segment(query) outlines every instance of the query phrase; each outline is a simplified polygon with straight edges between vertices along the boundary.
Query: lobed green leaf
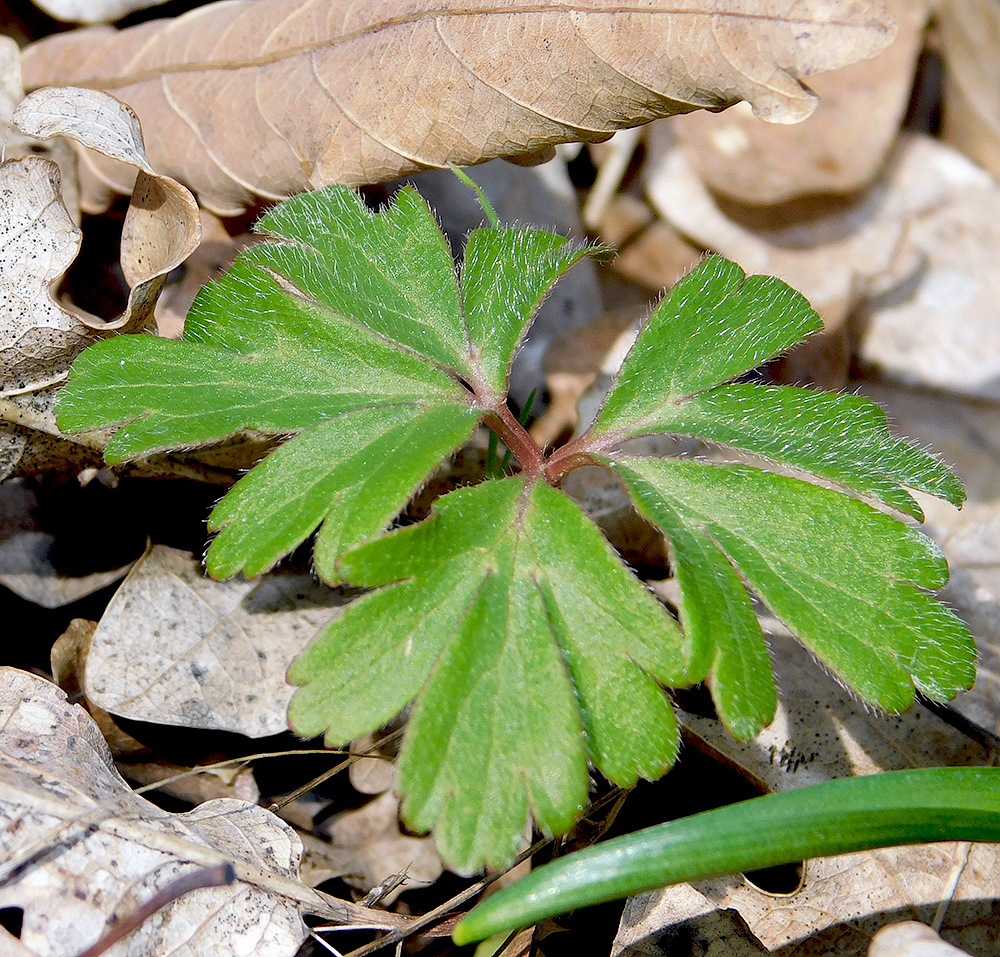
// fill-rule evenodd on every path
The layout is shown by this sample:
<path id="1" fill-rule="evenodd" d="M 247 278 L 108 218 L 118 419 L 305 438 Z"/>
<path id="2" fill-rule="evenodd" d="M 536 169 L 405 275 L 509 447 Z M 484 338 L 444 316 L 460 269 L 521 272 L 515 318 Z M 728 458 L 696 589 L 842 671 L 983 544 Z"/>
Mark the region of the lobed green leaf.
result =
<path id="1" fill-rule="evenodd" d="M 474 347 L 482 377 L 497 396 L 505 393 L 510 363 L 544 297 L 562 274 L 582 258 L 607 258 L 609 251 L 605 248 L 570 244 L 565 238 L 546 231 L 515 228 L 473 229 L 466 246 L 461 273 L 462 300 L 470 341 Z"/>
<path id="2" fill-rule="evenodd" d="M 703 581 L 702 552 L 716 548 L 776 614 L 830 669 L 871 702 L 890 711 L 905 710 L 912 702 L 915 688 L 934 700 L 946 700 L 974 683 L 975 646 L 965 625 L 923 589 L 940 587 L 947 579 L 947 563 L 932 540 L 863 502 L 832 490 L 749 467 L 711 465 L 694 461 L 640 458 L 621 455 L 605 460 L 623 480 L 641 513 L 674 539 L 677 561 L 693 566 L 680 582 Z M 707 607 L 695 588 L 688 591 L 691 606 Z M 688 548 L 688 535 L 701 537 L 697 548 Z"/>
<path id="3" fill-rule="evenodd" d="M 662 433 L 686 435 L 738 448 L 842 484 L 922 520 L 921 508 L 903 486 L 922 490 L 958 505 L 965 499 L 964 488 L 951 471 L 930 455 L 892 436 L 882 409 L 864 398 L 789 387 L 728 382 L 818 329 L 821 323 L 804 298 L 773 277 L 746 277 L 736 265 L 713 256 L 677 285 L 652 315 L 627 358 L 589 434 L 596 439 L 620 441 L 645 434 Z"/>
<path id="4" fill-rule="evenodd" d="M 207 569 L 214 578 L 225 578 L 242 571 L 248 578 L 263 573 L 305 540 L 322 521 L 313 554 L 317 575 L 330 585 L 340 581 L 334 563 L 342 550 L 383 530 L 406 504 L 423 480 L 454 449 L 469 438 L 478 418 L 470 408 L 411 404 L 363 408 L 325 421 L 274 450 L 221 500 L 209 518 L 209 530 L 218 532 L 207 553 Z"/>
<path id="5" fill-rule="evenodd" d="M 631 349 L 593 425 L 591 435 L 632 434 L 647 417 L 654 416 L 660 408 L 732 379 L 762 364 L 822 327 L 822 322 L 802 295 L 772 276 L 747 276 L 735 263 L 713 255 L 677 283 L 656 308 Z"/>
<path id="6" fill-rule="evenodd" d="M 622 565 L 590 520 L 561 491 L 514 477 L 454 492 L 441 499 L 432 518 L 346 552 L 337 567 L 346 581 L 378 588 L 349 606 L 291 667 L 290 681 L 304 686 L 294 697 L 289 714 L 293 728 L 303 735 L 325 734 L 328 744 L 339 745 L 388 720 L 417 696 L 400 762 L 400 784 L 406 817 L 416 829 L 434 828 L 444 858 L 464 873 L 508 861 L 520 843 L 529 812 L 546 833 L 562 832 L 580 814 L 586 799 L 587 760 L 614 782 L 626 785 L 660 775 L 674 760 L 679 739 L 671 708 L 657 682 L 685 682 L 679 631 L 670 616 Z"/>
<path id="7" fill-rule="evenodd" d="M 399 190 L 391 204 L 378 214 L 369 211 L 356 191 L 345 188 L 332 188 L 297 195 L 271 209 L 257 224 L 256 229 L 282 241 L 256 245 L 243 254 L 247 262 L 283 277 L 285 282 L 331 310 L 447 369 L 469 376 L 469 343 L 458 299 L 457 283 L 451 249 L 427 204 L 412 187 Z"/>

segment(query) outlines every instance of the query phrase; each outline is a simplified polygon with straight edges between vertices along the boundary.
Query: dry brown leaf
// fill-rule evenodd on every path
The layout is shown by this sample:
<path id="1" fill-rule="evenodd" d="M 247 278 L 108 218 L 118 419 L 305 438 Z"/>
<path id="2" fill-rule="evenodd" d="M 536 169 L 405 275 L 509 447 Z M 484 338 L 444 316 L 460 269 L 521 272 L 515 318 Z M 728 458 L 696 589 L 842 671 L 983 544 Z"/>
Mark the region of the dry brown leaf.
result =
<path id="1" fill-rule="evenodd" d="M 400 831 L 399 798 L 390 791 L 386 791 L 360 808 L 345 812 L 321 827 L 332 843 L 325 850 L 324 859 L 328 867 L 336 869 L 350 885 L 366 893 L 391 876 L 405 871 L 410 882 L 417 885 L 433 883 L 442 875 L 444 868 L 431 836 L 411 836 Z M 390 904 L 407 887 L 403 884 L 389 891 L 379 902 Z"/>
<path id="2" fill-rule="evenodd" d="M 937 15 L 945 64 L 943 134 L 945 139 L 991 173 L 995 179 L 1000 180 L 1000 6 L 993 0 L 943 0 L 938 4 Z"/>
<path id="3" fill-rule="evenodd" d="M 108 749 L 96 726 L 82 708 L 68 704 L 62 691 L 40 678 L 9 668 L 0 669 L 0 837 L 5 855 L 0 870 L 0 907 L 23 908 L 21 943 L 39 957 L 78 953 L 101 936 L 109 922 L 124 916 L 184 872 L 229 861 L 234 864 L 238 881 L 227 887 L 204 889 L 183 897 L 134 932 L 115 952 L 144 957 L 178 953 L 285 957 L 294 954 L 305 933 L 300 911 L 368 926 L 398 926 L 400 919 L 325 896 L 301 884 L 296 876 L 301 847 L 294 831 L 265 809 L 236 800 L 211 801 L 185 814 L 170 814 L 132 793 L 114 769 Z"/>
<path id="4" fill-rule="evenodd" d="M 721 109 L 745 98 L 762 119 L 791 123 L 812 113 L 816 100 L 800 79 L 875 55 L 891 41 L 894 31 L 882 3 L 867 0 L 680 0 L 665 7 L 652 0 L 598 0 L 522 5 L 503 0 L 445 8 L 422 0 L 369 0 L 351 4 L 314 0 L 247 0 L 206 5 L 170 22 L 151 22 L 120 33 L 104 27 L 41 40 L 25 52 L 24 67 L 28 87 L 69 84 L 110 90 L 132 105 L 145 124 L 153 166 L 189 184 L 209 209 L 234 214 L 260 196 L 277 198 L 328 183 L 375 183 L 426 168 L 477 163 L 498 156 L 537 153 L 558 142 L 604 139 L 618 129 L 697 108 Z M 127 191 L 131 181 L 112 165 L 98 159 L 91 164 L 116 190 Z"/>
<path id="5" fill-rule="evenodd" d="M 744 207 L 739 221 L 726 215 L 692 170 L 681 149 L 669 149 L 651 170 L 647 184 L 651 202 L 666 219 L 698 242 L 738 262 L 747 272 L 778 276 L 803 293 L 830 327 L 837 327 L 854 311 L 863 318 L 860 352 L 864 361 L 901 380 L 981 398 L 1000 398 L 1000 328 L 995 307 L 1000 298 L 1000 187 L 982 170 L 952 148 L 927 136 L 903 136 L 882 180 L 850 202 L 829 202 L 823 214 L 803 223 L 790 217 L 783 226 L 768 222 L 774 211 L 753 220 L 753 209 Z"/>
<path id="6" fill-rule="evenodd" d="M 4 130 L 2 160 L 21 158 L 29 155 L 47 157 L 58 164 L 62 173 L 63 186 L 62 199 L 74 222 L 79 222 L 79 198 L 76 177 L 76 155 L 67 141 L 59 139 L 44 143 L 22 134 L 10 126 L 10 120 L 17 106 L 24 97 L 20 61 L 20 47 L 10 36 L 1 36 L 0 41 L 0 126 Z"/>
<path id="7" fill-rule="evenodd" d="M 12 476 L 31 475 L 49 471 L 60 471 L 67 474 L 76 474 L 86 468 L 100 468 L 103 463 L 102 451 L 106 441 L 97 434 L 67 436 L 59 431 L 55 421 L 54 406 L 60 386 L 56 385 L 20 394 L 0 397 L 0 481 Z"/>
<path id="8" fill-rule="evenodd" d="M 4 319 L 0 342 L 0 390 L 9 396 L 37 390 L 63 381 L 75 356 L 98 335 L 114 330 L 137 331 L 151 324 L 153 306 L 168 272 L 179 264 L 197 244 L 199 225 L 194 198 L 176 183 L 152 172 L 146 161 L 137 122 L 128 108 L 105 94 L 83 90 L 45 90 L 23 99 L 10 120 L 24 135 L 39 138 L 66 135 L 116 156 L 139 170 L 134 197 L 125 220 L 122 239 L 122 267 L 131 291 L 124 315 L 110 322 L 62 307 L 52 298 L 52 288 L 78 253 L 81 233 L 61 200 L 59 167 L 48 159 L 30 156 L 0 165 L 0 314 Z"/>
<path id="9" fill-rule="evenodd" d="M 806 861 L 801 886 L 792 894 L 767 894 L 740 876 L 697 882 L 693 885 L 705 901 L 693 911 L 710 914 L 715 908 L 736 908 L 765 947 L 790 957 L 862 957 L 875 930 L 901 913 L 931 922 L 938 911 L 947 938 L 976 953 L 988 953 L 997 928 L 991 900 L 1000 895 L 1000 849 L 994 845 L 945 843 L 883 850 Z M 871 713 L 843 692 L 776 621 L 770 620 L 772 654 L 781 695 L 776 720 L 752 742 L 736 743 L 717 720 L 692 714 L 683 716 L 688 736 L 768 790 L 779 791 L 825 780 L 898 768 L 949 765 L 971 766 L 988 764 L 991 752 L 920 707 L 894 718 Z M 681 885 L 629 901 L 614 952 L 622 957 L 644 953 L 642 946 L 666 932 L 680 916 L 691 919 L 690 892 Z"/>
<path id="10" fill-rule="evenodd" d="M 219 583 L 205 577 L 198 562 L 187 553 L 156 545 L 136 564 L 110 602 L 92 640 L 85 675 L 85 688 L 90 701 L 115 715 L 163 724 L 232 731 L 256 738 L 287 730 L 286 710 L 293 692 L 284 675 L 292 659 L 346 600 L 344 593 L 315 583 L 310 577 L 272 574 L 251 582 L 240 579 Z"/>
<path id="11" fill-rule="evenodd" d="M 154 169 L 148 159 L 138 118 L 128 106 L 99 91 L 64 87 L 35 91 L 20 102 L 10 121 L 24 134 L 43 140 L 62 135 L 127 167 L 133 197 L 124 220 L 121 244 L 121 268 L 131 292 L 125 314 L 114 323 L 99 322 L 94 328 L 133 332 L 150 323 L 152 308 L 168 273 L 177 266 L 198 246 L 201 228 L 197 205 L 187 189 Z M 84 323 L 93 325 L 92 320 L 82 316 Z"/>
<path id="12" fill-rule="evenodd" d="M 52 547 L 56 540 L 53 535 L 40 531 L 23 531 L 5 538 L 0 544 L 0 583 L 18 596 L 43 608 L 59 608 L 96 592 L 125 576 L 132 563 L 119 568 L 76 576 L 63 575 L 53 564 L 50 558 Z"/>
<path id="13" fill-rule="evenodd" d="M 93 338 L 77 318 L 58 305 L 48 292 L 77 255 L 81 234 L 60 200 L 60 173 L 55 163 L 40 157 L 28 157 L 0 165 L 0 316 L 0 392 L 16 394 L 51 385 L 64 379 L 72 360 Z"/>
<path id="14" fill-rule="evenodd" d="M 897 137 L 910 95 L 917 58 L 923 44 L 923 32 L 930 13 L 928 0 L 889 0 L 889 12 L 899 26 L 895 41 L 879 56 L 815 78 L 810 85 L 819 98 L 819 108 L 805 122 L 790 128 L 764 124 L 747 110 L 738 107 L 718 116 L 701 112 L 670 120 L 670 127 L 683 145 L 693 169 L 711 190 L 743 204 L 772 204 L 815 193 L 848 193 L 867 186 L 879 173 Z"/>

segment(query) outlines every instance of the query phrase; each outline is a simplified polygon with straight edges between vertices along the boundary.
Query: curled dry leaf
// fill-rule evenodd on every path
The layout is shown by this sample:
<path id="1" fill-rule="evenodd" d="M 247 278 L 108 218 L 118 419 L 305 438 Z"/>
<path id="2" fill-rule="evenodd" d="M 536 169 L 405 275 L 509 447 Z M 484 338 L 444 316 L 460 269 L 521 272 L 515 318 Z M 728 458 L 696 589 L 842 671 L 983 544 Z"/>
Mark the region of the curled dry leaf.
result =
<path id="1" fill-rule="evenodd" d="M 198 562 L 186 553 L 157 545 L 137 563 L 109 604 L 92 639 L 85 674 L 85 690 L 90 701 L 112 714 L 149 722 L 237 732 L 255 738 L 287 731 L 287 710 L 293 689 L 284 681 L 288 665 L 346 598 L 343 593 L 317 584 L 308 576 L 270 575 L 256 581 L 234 580 L 219 583 L 205 577 Z"/>
<path id="2" fill-rule="evenodd" d="M 59 279 L 78 253 L 81 234 L 60 199 L 60 173 L 56 164 L 46 159 L 30 156 L 0 165 L 0 317 L 0 391 L 9 394 L 25 393 L 63 380 L 73 359 L 93 339 L 79 319 L 58 305 L 49 294 L 50 287 Z"/>
<path id="3" fill-rule="evenodd" d="M 50 160 L 29 156 L 0 166 L 0 309 L 4 319 L 0 341 L 0 390 L 9 395 L 36 390 L 62 381 L 75 356 L 99 334 L 114 330 L 137 331 L 151 324 L 153 306 L 168 274 L 197 246 L 200 225 L 193 197 L 173 181 L 152 172 L 146 160 L 137 121 L 130 109 L 113 98 L 92 90 L 44 90 L 23 99 L 10 120 L 23 134 L 39 138 L 65 135 L 116 156 L 139 170 L 134 197 L 125 221 L 122 240 L 122 269 L 131 288 L 126 312 L 112 323 L 61 307 L 50 292 L 80 249 L 80 232 L 62 203 L 59 168 Z"/>
<path id="4" fill-rule="evenodd" d="M 68 87 L 40 90 L 27 96 L 15 111 L 10 121 L 24 133 L 42 140 L 61 135 L 129 167 L 133 197 L 124 221 L 121 246 L 121 267 L 131 292 L 125 313 L 115 323 L 95 322 L 81 316 L 86 324 L 101 330 L 136 331 L 151 323 L 152 310 L 168 272 L 180 264 L 199 244 L 201 226 L 197 206 L 190 192 L 174 180 L 155 171 L 148 161 L 138 118 L 127 105 L 101 92 Z"/>
<path id="5" fill-rule="evenodd" d="M 467 7 L 410 0 L 330 4 L 327 0 L 244 0 L 206 5 L 170 22 L 152 22 L 120 32 L 101 27 L 44 40 L 25 51 L 24 70 L 29 87 L 68 83 L 111 91 L 132 105 L 146 125 L 153 165 L 192 186 L 207 207 L 221 213 L 237 213 L 258 195 L 273 199 L 328 184 L 377 182 L 453 162 L 464 166 L 500 156 L 539 153 L 558 142 L 602 140 L 617 130 L 696 108 L 721 109 L 745 98 L 759 116 L 773 122 L 793 122 L 810 115 L 816 100 L 800 79 L 875 55 L 891 41 L 894 30 L 882 3 L 852 0 L 681 0 L 665 8 L 646 0 L 588 0 L 542 5 L 493 0 Z M 118 191 L 132 186 L 119 165 L 98 159 L 92 165 Z"/>
<path id="6" fill-rule="evenodd" d="M 176 878 L 200 867 L 233 862 L 238 880 L 231 886 L 199 890 L 182 898 L 132 934 L 115 953 L 148 957 L 183 952 L 278 957 L 294 954 L 306 932 L 299 912 L 315 913 L 341 922 L 360 917 L 362 926 L 396 926 L 400 919 L 325 896 L 302 885 L 296 877 L 301 844 L 291 829 L 264 808 L 232 799 L 211 801 L 185 814 L 170 814 L 134 794 L 116 772 L 101 734 L 82 708 L 68 704 L 62 691 L 44 680 L 12 668 L 0 668 L 0 845 L 5 850 L 0 871 L 0 906 L 23 909 L 21 943 L 38 957 L 78 953 L 101 937 L 108 924 L 130 912 Z"/>

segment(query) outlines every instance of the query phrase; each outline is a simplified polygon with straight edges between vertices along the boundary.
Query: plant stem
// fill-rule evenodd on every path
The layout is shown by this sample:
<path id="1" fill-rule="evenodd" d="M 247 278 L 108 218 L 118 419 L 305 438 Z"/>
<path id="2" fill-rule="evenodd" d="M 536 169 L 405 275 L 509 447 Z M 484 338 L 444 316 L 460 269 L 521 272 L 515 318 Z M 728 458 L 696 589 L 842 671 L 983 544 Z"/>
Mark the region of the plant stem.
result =
<path id="1" fill-rule="evenodd" d="M 499 437 L 521 465 L 524 472 L 534 478 L 543 477 L 545 473 L 545 465 L 544 454 L 523 426 L 504 403 L 500 402 L 493 407 L 485 418 L 485 424 L 496 431 Z"/>

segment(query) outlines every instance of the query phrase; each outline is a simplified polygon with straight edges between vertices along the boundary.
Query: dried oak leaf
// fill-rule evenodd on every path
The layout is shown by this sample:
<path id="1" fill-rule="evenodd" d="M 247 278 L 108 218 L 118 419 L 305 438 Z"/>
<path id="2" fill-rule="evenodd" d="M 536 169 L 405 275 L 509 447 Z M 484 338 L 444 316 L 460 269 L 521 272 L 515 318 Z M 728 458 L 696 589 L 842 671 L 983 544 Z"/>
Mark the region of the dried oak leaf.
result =
<path id="1" fill-rule="evenodd" d="M 151 22 L 120 32 L 102 26 L 49 38 L 25 50 L 23 65 L 29 87 L 69 83 L 111 91 L 134 107 L 146 126 L 151 160 L 157 168 L 191 185 L 208 209 L 235 214 L 259 196 L 273 199 L 328 184 L 377 182 L 448 163 L 471 164 L 499 156 L 539 153 L 558 142 L 603 140 L 616 130 L 699 108 L 718 110 L 747 99 L 757 115 L 772 122 L 795 122 L 811 114 L 816 100 L 800 79 L 878 54 L 895 35 L 882 3 L 862 0 L 679 0 L 665 8 L 649 0 L 579 0 L 539 5 L 497 0 L 445 7 L 427 0 L 366 0 L 351 4 L 314 0 L 240 0 L 204 6 L 171 21 Z M 131 184 L 118 165 L 90 155 L 84 160 L 117 191 L 128 191 Z"/>

